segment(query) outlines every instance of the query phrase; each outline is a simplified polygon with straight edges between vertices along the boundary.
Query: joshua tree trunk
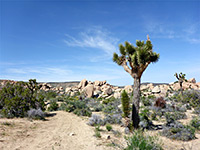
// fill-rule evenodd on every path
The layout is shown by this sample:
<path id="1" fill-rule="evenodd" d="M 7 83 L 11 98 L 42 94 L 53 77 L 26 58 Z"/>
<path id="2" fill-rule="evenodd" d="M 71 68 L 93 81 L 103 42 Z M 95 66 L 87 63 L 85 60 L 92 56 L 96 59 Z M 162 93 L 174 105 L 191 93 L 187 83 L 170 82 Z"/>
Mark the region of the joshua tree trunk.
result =
<path id="1" fill-rule="evenodd" d="M 183 96 L 183 92 L 182 83 L 181 81 L 180 84 L 181 96 Z"/>
<path id="2" fill-rule="evenodd" d="M 139 111 L 140 95 L 140 77 L 135 77 L 134 79 L 133 94 L 133 100 L 132 111 L 132 115 L 133 127 L 137 129 L 138 127 L 139 129 L 139 120 L 140 122 L 139 117 Z"/>

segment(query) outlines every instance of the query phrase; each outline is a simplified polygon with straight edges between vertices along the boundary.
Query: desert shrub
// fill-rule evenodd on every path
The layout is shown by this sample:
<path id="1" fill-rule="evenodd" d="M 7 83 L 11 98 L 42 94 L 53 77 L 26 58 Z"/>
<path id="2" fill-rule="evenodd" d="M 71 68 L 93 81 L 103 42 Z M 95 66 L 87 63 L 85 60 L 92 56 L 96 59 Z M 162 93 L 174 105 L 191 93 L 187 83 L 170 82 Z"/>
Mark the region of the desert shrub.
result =
<path id="1" fill-rule="evenodd" d="M 142 107 L 140 114 L 139 113 L 140 119 L 140 121 L 139 126 L 144 129 L 152 129 L 153 128 L 153 124 L 151 120 L 150 120 L 148 116 L 150 116 L 150 112 L 149 109 L 144 107 L 143 109 Z"/>
<path id="2" fill-rule="evenodd" d="M 188 118 L 187 117 L 185 113 L 176 111 L 171 113 L 169 112 L 167 112 L 164 114 L 167 122 L 167 124 L 169 124 L 177 120 L 184 119 Z"/>
<path id="3" fill-rule="evenodd" d="M 38 120 L 36 119 L 43 120 L 45 119 L 45 114 L 40 108 L 38 109 L 30 109 L 28 112 L 28 117 L 32 119 L 35 119 Z"/>
<path id="4" fill-rule="evenodd" d="M 130 99 L 126 91 L 124 90 L 123 89 L 121 96 L 121 101 L 122 105 L 123 115 L 124 117 L 128 117 L 130 113 L 130 109 L 129 102 L 130 104 Z"/>
<path id="5" fill-rule="evenodd" d="M 162 108 L 165 108 L 166 106 L 166 101 L 162 98 L 164 97 L 160 97 L 156 99 L 154 106 Z"/>
<path id="6" fill-rule="evenodd" d="M 146 97 L 144 96 L 141 97 L 141 102 L 142 102 L 144 106 L 151 106 L 154 100 L 151 96 Z"/>
<path id="7" fill-rule="evenodd" d="M 90 99 L 88 102 L 87 106 L 93 111 L 98 112 L 103 110 L 104 106 L 103 104 L 100 104 L 99 100 L 95 99 Z"/>
<path id="8" fill-rule="evenodd" d="M 163 131 L 162 129 L 161 135 L 165 136 L 171 139 L 181 140 L 183 141 L 187 141 L 191 140 L 195 138 L 195 128 L 191 126 L 187 125 L 185 126 L 179 122 L 175 121 L 173 123 L 167 124 L 164 126 L 163 127 Z"/>
<path id="9" fill-rule="evenodd" d="M 50 105 L 48 108 L 48 111 L 57 111 L 59 107 L 56 100 L 51 100 Z"/>
<path id="10" fill-rule="evenodd" d="M 89 109 L 85 108 L 87 109 L 76 109 L 72 112 L 75 114 L 79 116 L 86 116 L 90 117 L 92 113 Z"/>
<path id="11" fill-rule="evenodd" d="M 96 104 L 93 108 L 93 111 L 98 112 L 103 110 L 104 106 L 105 105 L 99 104 L 97 106 Z"/>
<path id="12" fill-rule="evenodd" d="M 104 105 L 104 107 L 102 111 L 106 114 L 112 114 L 110 115 L 117 114 L 122 114 L 122 110 L 118 107 L 121 103 L 120 99 L 116 99 L 116 101 L 114 102 L 112 102 L 106 105 Z"/>
<path id="13" fill-rule="evenodd" d="M 66 110 L 66 108 L 67 104 L 63 102 L 64 103 L 61 103 L 58 109 L 59 110 L 67 111 Z"/>
<path id="14" fill-rule="evenodd" d="M 158 120 L 157 115 L 158 114 L 154 111 L 153 110 L 151 114 L 150 115 L 150 116 L 152 120 L 156 120 L 157 121 Z"/>
<path id="15" fill-rule="evenodd" d="M 151 110 L 149 115 L 152 119 L 158 117 L 162 117 L 166 111 L 166 107 L 165 109 L 161 109 L 160 107 L 151 106 L 147 108 L 150 110 Z"/>
<path id="16" fill-rule="evenodd" d="M 112 114 L 107 114 L 106 116 L 105 114 L 104 123 L 115 124 L 121 124 L 122 123 L 121 119 L 122 121 L 122 116 L 120 114 L 116 114 L 110 115 Z"/>
<path id="17" fill-rule="evenodd" d="M 82 100 L 79 100 L 75 98 L 76 99 L 72 98 L 74 99 L 69 99 L 67 98 L 61 105 L 59 109 L 60 110 L 64 110 L 68 112 L 75 112 L 73 113 L 79 116 L 88 116 L 90 117 L 92 113 L 91 112 L 90 108 L 86 105 L 86 101 Z"/>
<path id="18" fill-rule="evenodd" d="M 39 109 L 43 110 L 45 109 L 45 105 L 43 99 L 45 98 L 39 92 L 39 88 L 40 88 L 37 84 L 36 80 L 34 80 L 30 79 L 28 83 L 22 82 L 18 82 L 14 84 L 12 84 L 8 83 L 0 92 L 0 114 L 4 117 L 10 118 L 15 117 L 23 117 L 27 116 L 27 112 L 32 108 L 33 109 Z"/>
<path id="19" fill-rule="evenodd" d="M 124 149 L 127 150 L 161 150 L 163 149 L 161 145 L 161 144 L 156 136 L 153 136 L 145 135 L 143 131 L 141 130 L 135 130 L 132 135 L 131 137 L 125 137 L 128 146 Z"/>
<path id="20" fill-rule="evenodd" d="M 182 112 L 186 112 L 188 107 L 187 104 L 181 105 L 183 104 L 179 104 L 176 108 L 176 110 Z"/>
<path id="21" fill-rule="evenodd" d="M 190 125 L 195 128 L 195 129 L 200 130 L 200 117 L 198 116 L 199 117 L 195 117 L 190 121 Z"/>
<path id="22" fill-rule="evenodd" d="M 65 106 L 65 111 L 69 112 L 73 112 L 76 108 L 73 104 L 68 104 L 66 105 Z"/>
<path id="23" fill-rule="evenodd" d="M 53 98 L 57 98 L 55 97 L 59 95 L 54 91 L 48 90 L 50 91 L 46 91 L 44 94 L 44 98 L 47 100 L 49 100 Z"/>
<path id="24" fill-rule="evenodd" d="M 183 103 L 184 104 L 188 104 L 189 102 L 190 106 L 192 106 L 194 108 L 199 106 L 200 104 L 200 91 L 198 90 L 188 90 L 183 92 L 183 96 L 176 94 L 178 93 L 174 94 L 173 99 L 177 100 L 178 101 Z"/>
<path id="25" fill-rule="evenodd" d="M 102 138 L 101 137 L 100 131 L 96 128 L 95 129 L 95 135 L 94 136 L 98 138 Z"/>
<path id="26" fill-rule="evenodd" d="M 102 125 L 104 125 L 104 121 L 102 120 L 100 115 L 92 114 L 91 118 L 89 118 L 89 122 L 87 124 L 91 126 Z"/>
<path id="27" fill-rule="evenodd" d="M 172 103 L 170 104 L 166 104 L 166 108 L 164 109 L 166 113 L 167 112 L 173 112 L 175 108 L 174 105 L 176 105 Z"/>
<path id="28" fill-rule="evenodd" d="M 106 128 L 109 132 L 110 131 L 112 130 L 112 126 L 110 124 L 106 124 Z"/>
<path id="29" fill-rule="evenodd" d="M 104 107 L 102 111 L 107 114 L 111 114 L 114 110 L 115 112 L 115 109 L 116 107 L 112 105 L 108 105 Z"/>
<path id="30" fill-rule="evenodd" d="M 102 102 L 103 104 L 107 104 L 115 101 L 116 99 L 113 97 L 105 99 L 102 100 Z"/>
<path id="31" fill-rule="evenodd" d="M 195 108 L 194 109 L 193 113 L 198 114 L 200 114 L 200 106 Z"/>

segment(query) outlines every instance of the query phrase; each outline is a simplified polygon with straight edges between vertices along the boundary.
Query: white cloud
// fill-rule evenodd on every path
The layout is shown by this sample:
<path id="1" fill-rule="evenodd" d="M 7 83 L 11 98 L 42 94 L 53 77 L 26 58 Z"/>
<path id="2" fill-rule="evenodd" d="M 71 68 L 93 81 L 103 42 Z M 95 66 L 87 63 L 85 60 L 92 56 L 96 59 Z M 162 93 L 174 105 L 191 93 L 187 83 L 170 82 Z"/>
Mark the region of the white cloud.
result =
<path id="1" fill-rule="evenodd" d="M 82 47 L 93 48 L 101 50 L 106 54 L 104 55 L 111 57 L 116 50 L 117 49 L 116 47 L 117 43 L 119 40 L 111 35 L 111 33 L 105 30 L 100 29 L 102 28 L 97 28 L 95 27 L 86 31 L 79 33 L 79 37 L 77 38 L 74 37 L 67 34 L 66 35 L 67 39 L 63 41 L 69 46 L 78 47 Z"/>
<path id="2" fill-rule="evenodd" d="M 11 74 L 23 74 L 27 75 L 31 74 L 46 75 L 67 75 L 71 73 L 73 71 L 66 69 L 62 68 L 50 67 L 30 67 L 32 68 L 28 67 L 22 67 L 24 68 L 19 67 L 21 68 L 9 68 L 5 70 L 6 73 Z"/>
<path id="3" fill-rule="evenodd" d="M 194 44 L 199 44 L 200 42 L 200 22 L 194 23 L 187 23 L 183 25 L 180 25 L 177 30 L 177 26 L 172 24 L 170 25 L 166 23 L 161 21 L 157 21 L 153 19 L 149 20 L 146 18 L 145 24 L 144 27 L 146 31 L 146 32 L 150 34 L 150 37 L 156 38 L 173 39 L 180 39 L 188 42 Z"/>

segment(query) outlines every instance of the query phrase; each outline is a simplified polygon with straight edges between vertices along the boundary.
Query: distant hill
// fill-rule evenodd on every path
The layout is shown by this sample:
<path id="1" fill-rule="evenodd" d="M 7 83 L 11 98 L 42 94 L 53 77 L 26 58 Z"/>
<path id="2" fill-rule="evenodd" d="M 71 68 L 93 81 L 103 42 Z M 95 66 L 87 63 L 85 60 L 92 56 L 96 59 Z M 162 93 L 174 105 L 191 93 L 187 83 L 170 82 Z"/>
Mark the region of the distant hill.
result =
<path id="1" fill-rule="evenodd" d="M 71 81 L 67 82 L 44 82 L 48 84 L 49 84 L 53 87 L 63 87 L 63 88 L 77 86 L 78 85 L 80 81 Z"/>

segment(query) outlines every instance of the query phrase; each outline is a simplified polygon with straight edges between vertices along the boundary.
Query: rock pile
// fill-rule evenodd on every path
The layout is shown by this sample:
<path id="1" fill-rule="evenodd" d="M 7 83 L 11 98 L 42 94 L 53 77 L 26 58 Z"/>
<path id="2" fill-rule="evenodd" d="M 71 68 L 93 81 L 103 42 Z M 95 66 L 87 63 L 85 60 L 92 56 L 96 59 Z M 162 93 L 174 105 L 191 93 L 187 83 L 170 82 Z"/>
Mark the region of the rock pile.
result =
<path id="1" fill-rule="evenodd" d="M 129 94 L 133 92 L 133 87 L 132 85 L 128 85 L 123 88 L 117 87 L 115 85 L 115 87 L 109 84 L 105 81 L 93 81 L 95 82 L 88 81 L 85 79 L 83 79 L 79 84 L 77 87 L 66 88 L 65 91 L 67 94 L 71 95 L 71 96 L 78 92 L 83 93 L 88 97 L 95 97 L 93 96 L 100 98 L 100 97 L 105 98 L 115 97 L 116 98 L 120 98 L 122 90 L 124 90 Z M 155 85 L 151 83 L 144 85 L 146 84 L 142 84 L 140 88 L 140 89 L 142 92 L 142 94 L 146 96 L 151 95 L 155 95 L 156 97 L 160 97 L 160 96 L 164 97 L 167 95 L 173 94 L 173 92 L 178 90 L 181 88 L 180 87 L 179 83 L 178 83 L 174 82 L 176 83 L 165 84 Z M 200 90 L 200 82 L 198 83 L 197 84 L 195 78 L 191 78 L 193 79 L 190 79 L 186 82 L 183 83 L 183 88 L 184 90 L 189 89 Z"/>
<path id="2" fill-rule="evenodd" d="M 91 97 L 106 98 L 112 97 L 119 98 L 121 94 L 121 89 L 118 87 L 114 87 L 106 82 L 107 81 L 93 81 L 95 82 L 88 81 L 85 79 L 83 79 L 79 84 L 78 86 L 73 87 L 69 87 L 65 89 L 65 93 L 70 95 L 71 96 L 72 96 L 79 92 L 79 93 L 83 93 L 86 97 L 91 98 Z"/>

